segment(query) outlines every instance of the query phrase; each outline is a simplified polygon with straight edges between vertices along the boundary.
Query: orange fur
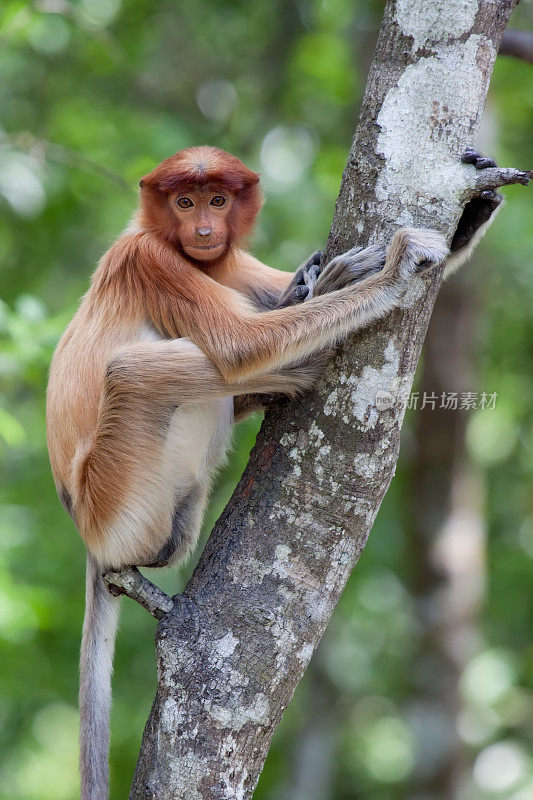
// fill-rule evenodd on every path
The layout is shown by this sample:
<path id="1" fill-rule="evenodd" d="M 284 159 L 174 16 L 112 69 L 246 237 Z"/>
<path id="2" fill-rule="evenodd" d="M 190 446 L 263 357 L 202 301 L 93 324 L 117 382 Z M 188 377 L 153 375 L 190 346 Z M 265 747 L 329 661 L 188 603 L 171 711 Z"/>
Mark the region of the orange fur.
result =
<path id="1" fill-rule="evenodd" d="M 59 343 L 51 365 L 47 402 L 47 435 L 52 470 L 60 498 L 74 520 L 88 548 L 86 609 L 80 666 L 80 765 L 83 800 L 105 800 L 108 793 L 107 759 L 112 653 L 117 617 L 116 601 L 108 594 L 101 578 L 102 570 L 133 565 L 161 565 L 186 558 L 196 544 L 212 476 L 227 450 L 234 411 L 233 397 L 258 393 L 295 395 L 313 385 L 325 362 L 320 350 L 391 309 L 418 263 L 443 253 L 441 242 L 411 230 L 398 233 L 385 262 L 375 248 L 349 253 L 328 265 L 315 283 L 318 296 L 301 305 L 275 308 L 277 300 L 296 286 L 289 275 L 261 264 L 242 249 L 261 205 L 258 176 L 231 155 L 212 147 L 187 149 L 167 159 L 141 181 L 141 206 L 131 225 L 102 258 L 82 303 Z M 363 262 L 370 275 L 352 286 L 352 270 Z M 253 397 L 240 408 L 245 411 L 258 405 Z"/>
<path id="2" fill-rule="evenodd" d="M 171 416 L 181 403 L 253 392 L 283 391 L 292 395 L 311 384 L 311 368 L 295 369 L 293 365 L 387 309 L 398 282 L 397 264 L 410 244 L 406 237 L 396 242 L 388 270 L 307 303 L 258 313 L 252 298 L 258 287 L 281 295 L 291 276 L 261 264 L 241 248 L 261 204 L 257 175 L 232 156 L 216 148 L 196 147 L 169 157 L 141 181 L 141 212 L 133 226 L 104 254 L 78 312 L 58 345 L 52 364 L 48 394 L 48 438 L 52 468 L 58 489 L 92 553 L 104 565 L 121 567 L 120 546 L 109 548 L 106 543 L 135 494 L 156 493 L 159 471 Z M 168 533 L 170 501 L 164 500 L 164 511 L 145 514 L 149 531 L 138 531 L 138 546 L 126 547 L 128 563 L 139 563 L 158 551 Z M 197 345 L 193 352 L 179 344 L 184 337 Z M 161 340 L 175 342 L 161 351 Z M 161 362 L 169 373 L 161 373 Z"/>
<path id="3" fill-rule="evenodd" d="M 262 265 L 238 247 L 249 233 L 262 202 L 257 175 L 233 156 L 215 148 L 199 147 L 186 150 L 165 160 L 141 181 L 141 207 L 134 224 L 103 256 L 80 307 L 60 341 L 52 362 L 48 392 L 47 431 L 52 471 L 61 496 L 66 491 L 70 501 L 69 509 L 87 544 L 96 556 L 100 553 L 110 524 L 143 476 L 149 454 L 157 462 L 162 453 L 145 430 L 149 409 L 125 410 L 119 438 L 112 436 L 114 410 L 109 410 L 113 397 L 106 371 L 115 354 L 143 340 L 187 337 L 197 342 L 194 328 L 197 314 L 202 315 L 203 324 L 226 333 L 228 320 L 251 316 L 255 312 L 248 297 L 257 284 L 281 293 L 292 276 Z M 227 192 L 233 203 L 223 222 L 227 229 L 227 246 L 222 258 L 204 262 L 191 261 L 180 250 L 180 227 L 168 198 L 178 192 L 204 190 Z M 137 459 L 132 443 L 145 445 L 143 458 Z M 161 534 L 153 536 L 156 543 L 167 533 L 163 524 Z M 202 371 L 213 379 L 213 365 Z M 231 338 L 245 332 L 236 325 Z M 225 382 L 215 367 L 218 380 Z"/>

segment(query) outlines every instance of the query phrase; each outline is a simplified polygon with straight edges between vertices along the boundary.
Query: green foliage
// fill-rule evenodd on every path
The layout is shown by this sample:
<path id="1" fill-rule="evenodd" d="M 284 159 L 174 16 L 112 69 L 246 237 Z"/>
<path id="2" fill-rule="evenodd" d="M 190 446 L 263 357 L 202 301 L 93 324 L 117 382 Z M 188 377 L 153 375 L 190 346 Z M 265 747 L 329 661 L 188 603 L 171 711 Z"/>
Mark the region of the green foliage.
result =
<path id="1" fill-rule="evenodd" d="M 382 5 L 378 0 L 271 0 L 201 0 L 189 5 L 166 0 L 75 0 L 55 3 L 6 0 L 0 13 L 0 260 L 1 264 L 0 347 L 0 554 L 0 800 L 71 800 L 76 797 L 77 661 L 83 606 L 84 548 L 56 498 L 46 455 L 44 413 L 47 368 L 55 343 L 74 309 L 97 259 L 127 222 L 134 207 L 136 183 L 157 161 L 186 145 L 209 142 L 234 152 L 263 174 L 268 199 L 253 246 L 257 255 L 274 266 L 292 269 L 326 239 Z M 478 653 L 463 675 L 461 690 L 466 713 L 462 733 L 467 761 L 481 751 L 465 798 L 524 797 L 532 783 L 524 753 L 533 670 L 530 647 L 531 561 L 533 554 L 533 504 L 529 481 L 533 467 L 531 352 L 533 196 L 519 186 L 507 190 L 508 204 L 488 238 L 476 272 L 485 309 L 480 347 L 480 388 L 499 392 L 497 412 L 472 413 L 466 437 L 471 454 L 488 481 L 486 514 L 490 532 L 487 603 L 480 620 Z M 402 799 L 419 761 L 409 710 L 413 689 L 409 674 L 422 632 L 413 608 L 406 509 L 409 465 L 407 457 L 385 502 L 366 552 L 346 591 L 316 661 L 315 676 L 302 683 L 278 733 L 257 793 L 258 800 L 286 797 L 298 740 L 305 734 L 317 675 L 335 713 L 331 787 L 319 800 Z M 112 755 L 113 797 L 126 797 L 142 730 L 154 692 L 153 622 L 141 609 L 125 602 L 115 672 Z M 503 58 L 496 65 L 489 104 L 499 161 L 527 168 L 533 110 L 531 66 Z M 224 506 L 246 461 L 259 421 L 255 418 L 239 426 L 234 455 L 220 475 L 205 528 L 206 533 Z M 514 779 L 498 794 L 487 787 L 495 757 L 516 766 Z M 182 586 L 193 565 L 177 576 L 170 571 L 156 578 L 169 592 Z"/>

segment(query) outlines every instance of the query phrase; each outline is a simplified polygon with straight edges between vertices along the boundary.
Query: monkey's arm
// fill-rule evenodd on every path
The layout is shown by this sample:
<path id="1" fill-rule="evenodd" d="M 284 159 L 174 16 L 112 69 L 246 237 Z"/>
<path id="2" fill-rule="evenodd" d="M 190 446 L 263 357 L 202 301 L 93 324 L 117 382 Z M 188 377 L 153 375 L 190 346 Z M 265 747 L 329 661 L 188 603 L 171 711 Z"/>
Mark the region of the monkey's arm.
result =
<path id="1" fill-rule="evenodd" d="M 345 254 L 334 259 L 324 272 L 318 285 L 320 253 L 315 253 L 296 273 L 276 307 L 280 308 L 308 301 L 314 294 L 318 295 L 343 288 L 378 272 L 383 268 L 385 260 L 385 249 L 378 246 L 364 249 L 354 248 Z M 235 396 L 234 401 L 234 409 L 235 421 L 239 421 L 254 412 L 264 410 L 282 398 L 282 394 L 254 394 Z M 312 386 L 325 369 L 334 352 L 331 348 L 313 354 L 301 367 L 314 375 Z"/>
<path id="2" fill-rule="evenodd" d="M 380 271 L 385 264 L 385 249 L 377 244 L 366 248 L 356 247 L 333 259 L 325 271 L 320 265 L 322 253 L 318 250 L 294 272 L 287 283 L 287 273 L 268 267 L 246 253 L 242 254 L 241 269 L 236 272 L 237 276 L 242 276 L 241 280 L 235 280 L 233 287 L 250 297 L 259 310 L 273 310 L 299 304 L 314 297 L 347 287 Z M 279 284 L 283 281 L 285 286 L 283 291 L 279 293 Z M 254 286 L 250 285 L 250 280 L 254 280 Z"/>
<path id="3" fill-rule="evenodd" d="M 448 252 L 441 236 L 433 231 L 412 229 L 404 229 L 397 232 L 388 250 L 384 269 L 352 286 L 317 297 L 301 305 L 257 313 L 241 294 L 215 282 L 204 273 L 183 262 L 171 248 L 157 242 L 148 235 L 143 238 L 136 256 L 139 274 L 149 275 L 145 299 L 148 313 L 156 327 L 172 337 L 188 337 L 208 356 L 229 383 L 237 384 L 257 375 L 274 371 L 300 361 L 326 346 L 331 345 L 348 332 L 364 326 L 386 313 L 397 304 L 411 276 L 425 267 L 443 260 Z M 336 269 L 335 260 L 324 269 L 318 282 L 326 285 L 328 271 Z"/>

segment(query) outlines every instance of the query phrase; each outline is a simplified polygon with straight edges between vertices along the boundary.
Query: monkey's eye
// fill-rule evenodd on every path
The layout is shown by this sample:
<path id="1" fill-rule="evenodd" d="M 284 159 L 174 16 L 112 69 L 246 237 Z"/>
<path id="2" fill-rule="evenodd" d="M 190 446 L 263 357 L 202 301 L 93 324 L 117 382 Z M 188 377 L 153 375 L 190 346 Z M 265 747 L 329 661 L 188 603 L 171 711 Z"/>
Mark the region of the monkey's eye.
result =
<path id="1" fill-rule="evenodd" d="M 188 197 L 181 197 L 176 200 L 177 205 L 181 208 L 184 209 L 188 209 L 193 207 L 194 205 L 193 201 Z"/>
<path id="2" fill-rule="evenodd" d="M 221 195 L 216 195 L 210 200 L 210 204 L 216 207 L 221 207 L 225 205 L 227 201 L 225 197 Z"/>

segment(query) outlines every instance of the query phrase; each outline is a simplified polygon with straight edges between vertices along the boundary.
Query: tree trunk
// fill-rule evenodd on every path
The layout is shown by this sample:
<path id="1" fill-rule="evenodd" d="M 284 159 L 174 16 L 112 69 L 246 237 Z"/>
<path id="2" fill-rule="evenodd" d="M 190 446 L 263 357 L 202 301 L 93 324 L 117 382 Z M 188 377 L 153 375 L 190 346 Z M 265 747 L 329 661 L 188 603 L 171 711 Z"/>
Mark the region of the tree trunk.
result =
<path id="1" fill-rule="evenodd" d="M 191 581 L 157 628 L 158 690 L 145 732 L 130 797 L 136 800 L 246 800 L 252 797 L 272 736 L 324 630 L 342 590 L 363 549 L 379 507 L 395 471 L 406 396 L 409 392 L 441 276 L 438 270 L 427 277 L 414 279 L 399 310 L 351 339 L 341 349 L 315 391 L 298 404 L 283 403 L 267 416 L 246 470 L 228 506 L 215 527 Z M 479 123 L 493 64 L 515 0 L 442 0 L 437 5 L 423 0 L 388 0 L 359 121 L 342 182 L 326 254 L 328 258 L 358 244 L 388 241 L 396 227 L 411 225 L 435 228 L 451 236 L 476 179 L 475 168 L 460 164 L 461 153 L 472 143 Z M 376 406 L 376 394 L 389 391 L 392 407 L 381 411 Z"/>

